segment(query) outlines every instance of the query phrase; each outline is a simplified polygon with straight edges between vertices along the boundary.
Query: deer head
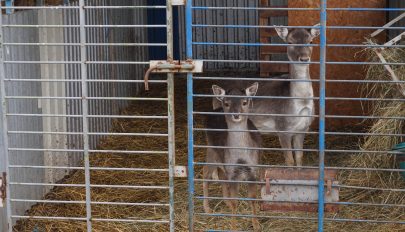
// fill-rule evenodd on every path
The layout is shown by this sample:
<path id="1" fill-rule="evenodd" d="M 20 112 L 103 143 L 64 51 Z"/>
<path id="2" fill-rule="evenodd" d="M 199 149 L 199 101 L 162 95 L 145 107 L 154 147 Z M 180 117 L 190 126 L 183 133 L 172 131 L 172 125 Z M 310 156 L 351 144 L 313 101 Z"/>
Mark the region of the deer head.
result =
<path id="1" fill-rule="evenodd" d="M 216 98 L 220 101 L 223 109 L 224 113 L 231 113 L 225 115 L 226 121 L 234 123 L 239 123 L 248 119 L 248 115 L 241 115 L 241 113 L 249 113 L 251 104 L 252 104 L 252 99 L 249 97 L 255 96 L 257 92 L 258 88 L 258 84 L 256 81 L 255 83 L 243 90 L 237 89 L 233 89 L 226 91 L 218 85 L 213 85 L 212 88 L 213 94 L 218 96 Z M 227 97 L 232 96 L 247 96 L 245 97 L 239 97 L 241 98 L 233 97 Z"/>
<path id="2" fill-rule="evenodd" d="M 302 44 L 304 45 L 311 44 L 314 38 L 320 35 L 320 29 L 318 28 L 305 29 L 301 28 L 290 30 L 284 27 L 276 27 L 275 29 L 280 38 L 289 44 Z M 287 46 L 287 54 L 290 61 L 294 61 L 309 62 L 311 58 L 313 47 L 309 46 L 289 45 L 291 46 Z M 315 27 L 319 27 L 320 23 L 313 26 Z"/>

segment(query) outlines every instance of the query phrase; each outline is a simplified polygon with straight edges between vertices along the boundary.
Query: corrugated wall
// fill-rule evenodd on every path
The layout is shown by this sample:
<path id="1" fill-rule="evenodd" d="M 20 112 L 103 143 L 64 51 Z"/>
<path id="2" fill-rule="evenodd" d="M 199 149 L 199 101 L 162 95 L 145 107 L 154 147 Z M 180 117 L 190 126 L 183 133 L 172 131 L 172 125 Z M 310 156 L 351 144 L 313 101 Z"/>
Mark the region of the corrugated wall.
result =
<path id="1" fill-rule="evenodd" d="M 7 96 L 81 97 L 80 64 L 26 64 L 6 63 L 5 67 L 6 79 L 33 79 L 33 81 L 10 81 L 6 82 Z M 8 116 L 9 146 L 16 148 L 63 149 L 82 149 L 82 117 L 67 118 L 63 117 L 36 117 Z M 88 64 L 89 96 L 100 98 L 89 100 L 89 115 L 118 115 L 120 110 L 128 105 L 128 101 L 107 100 L 102 97 L 128 97 L 136 95 L 141 86 L 137 84 L 107 82 L 104 80 L 125 80 L 142 79 L 146 65 L 111 64 Z M 79 43 L 79 28 L 28 28 L 4 27 L 4 43 Z M 4 57 L 6 61 L 80 61 L 80 46 L 4 46 Z M 80 115 L 82 111 L 80 99 L 8 99 L 8 114 L 57 114 Z M 35 10 L 21 11 L 11 15 L 3 15 L 3 25 L 79 25 L 78 10 L 66 9 L 55 10 L 43 9 Z M 76 152 L 18 151 L 10 151 L 10 165 L 51 166 L 78 166 L 83 154 Z M 141 9 L 88 9 L 85 22 L 89 25 L 117 25 L 146 24 L 146 11 Z M 88 61 L 148 61 L 148 47 L 138 46 L 107 46 L 93 45 L 88 47 Z M 147 28 L 100 28 L 87 28 L 87 43 L 147 43 Z M 39 183 L 55 182 L 64 177 L 70 170 L 56 169 L 11 168 L 12 182 Z M 50 188 L 41 186 L 12 185 L 12 199 L 41 199 Z M 90 132 L 109 132 L 112 125 L 112 119 L 99 117 L 100 118 L 89 118 Z M 146 5 L 146 0 L 126 0 L 126 2 L 110 0 L 90 0 L 85 3 L 91 5 Z M 31 205 L 30 203 L 14 202 L 12 214 L 22 215 Z M 7 170 L 3 151 L 4 147 L 1 139 L 0 144 L 0 172 Z M 6 231 L 5 209 L 0 209 L 0 231 Z M 95 149 L 102 136 L 90 135 L 90 149 Z M 44 131 L 79 133 L 70 135 L 40 134 Z M 35 133 L 13 133 L 14 131 L 31 131 Z"/>
<path id="2" fill-rule="evenodd" d="M 193 24 L 224 25 L 258 25 L 258 11 L 234 10 L 195 10 L 193 13 Z M 250 29 L 234 28 L 230 29 L 209 27 L 210 28 L 193 28 L 193 41 L 198 42 L 210 42 L 247 43 L 259 43 L 259 37 L 258 29 Z M 254 46 L 221 46 L 215 45 L 211 46 L 201 45 L 193 45 L 193 54 L 195 59 L 236 60 L 258 60 L 259 54 L 259 48 Z M 227 6 L 240 7 L 258 7 L 258 1 L 244 0 L 193 0 L 194 6 L 221 7 Z M 228 63 L 208 62 L 204 67 L 205 71 L 221 71 L 232 70 L 257 71 L 258 64 Z M 180 55 L 181 59 L 185 59 L 185 40 L 184 9 L 182 6 L 179 11 L 180 49 Z"/>
<path id="3" fill-rule="evenodd" d="M 43 120 L 39 117 L 8 117 L 9 143 L 9 147 L 18 148 L 43 148 L 43 136 L 36 134 L 16 134 L 11 131 L 41 131 L 43 128 Z M 4 46 L 4 57 L 5 61 L 36 61 L 40 60 L 40 48 L 37 46 Z M 5 63 L 5 74 L 6 78 L 21 79 L 37 79 L 41 77 L 41 67 L 37 64 L 27 64 Z M 4 28 L 4 42 L 29 43 L 34 43 L 38 42 L 39 34 L 39 30 L 35 28 Z M 41 84 L 38 82 L 6 82 L 6 92 L 7 96 L 42 96 Z M 42 114 L 38 99 L 8 99 L 8 114 Z M 9 160 L 10 164 L 27 165 L 44 165 L 44 154 L 40 151 L 10 151 Z M 36 183 L 44 180 L 45 174 L 44 169 L 11 169 L 8 177 L 13 176 L 12 181 L 19 182 L 32 182 Z M 9 187 L 14 193 L 11 197 L 15 199 L 38 199 L 45 193 L 45 189 L 41 186 L 27 186 L 13 185 Z M 38 11 L 26 11 L 12 15 L 3 17 L 3 24 L 23 24 L 34 25 L 38 24 Z M 17 207 L 13 208 L 12 213 L 22 213 L 31 206 L 31 203 L 17 203 Z"/>

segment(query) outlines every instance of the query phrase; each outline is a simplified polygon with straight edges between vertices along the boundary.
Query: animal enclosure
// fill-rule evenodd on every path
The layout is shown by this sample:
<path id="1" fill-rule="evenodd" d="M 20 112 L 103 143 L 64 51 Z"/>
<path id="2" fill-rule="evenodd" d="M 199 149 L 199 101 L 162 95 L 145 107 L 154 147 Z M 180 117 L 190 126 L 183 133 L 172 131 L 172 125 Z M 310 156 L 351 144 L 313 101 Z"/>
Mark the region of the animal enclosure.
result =
<path id="1" fill-rule="evenodd" d="M 405 84 L 405 44 L 399 36 L 405 30 L 405 3 L 379 0 L 357 2 L 326 0 L 313 1 L 191 0 L 187 1 L 163 0 L 66 0 L 58 1 L 7 1 L 0 8 L 0 119 L 0 158 L 1 186 L 0 231 L 294 231 L 405 231 L 405 184 L 403 164 L 405 126 L 404 96 L 401 90 Z M 149 90 L 145 90 L 145 73 L 148 77 Z"/>

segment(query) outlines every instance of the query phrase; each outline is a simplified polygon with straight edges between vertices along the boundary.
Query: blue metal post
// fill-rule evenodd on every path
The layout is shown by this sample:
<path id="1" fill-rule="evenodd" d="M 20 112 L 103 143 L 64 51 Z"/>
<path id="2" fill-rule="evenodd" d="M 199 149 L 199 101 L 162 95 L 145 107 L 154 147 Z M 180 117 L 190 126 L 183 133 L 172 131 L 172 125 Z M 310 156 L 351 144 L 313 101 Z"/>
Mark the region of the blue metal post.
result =
<path id="1" fill-rule="evenodd" d="M 14 0 L 7 0 L 5 1 L 5 5 L 6 7 L 10 7 L 14 6 Z M 14 11 L 14 9 L 7 8 L 6 10 L 6 14 L 12 14 Z"/>
<path id="2" fill-rule="evenodd" d="M 194 229 L 194 204 L 193 200 L 194 194 L 194 154 L 193 147 L 194 143 L 193 134 L 193 76 L 190 72 L 187 75 L 187 106 L 188 128 L 188 189 L 189 193 L 188 197 L 189 205 L 189 231 L 192 232 Z M 192 0 L 188 0 L 186 3 L 186 51 L 187 59 L 193 59 L 192 50 Z"/>
<path id="3" fill-rule="evenodd" d="M 319 177 L 318 200 L 318 232 L 323 232 L 324 216 L 324 172 L 325 142 L 325 93 L 326 59 L 326 43 L 327 45 L 326 36 L 326 28 L 327 14 L 326 10 L 327 4 L 327 0 L 321 0 L 320 17 L 320 88 L 319 92 L 320 96 L 319 101 Z"/>

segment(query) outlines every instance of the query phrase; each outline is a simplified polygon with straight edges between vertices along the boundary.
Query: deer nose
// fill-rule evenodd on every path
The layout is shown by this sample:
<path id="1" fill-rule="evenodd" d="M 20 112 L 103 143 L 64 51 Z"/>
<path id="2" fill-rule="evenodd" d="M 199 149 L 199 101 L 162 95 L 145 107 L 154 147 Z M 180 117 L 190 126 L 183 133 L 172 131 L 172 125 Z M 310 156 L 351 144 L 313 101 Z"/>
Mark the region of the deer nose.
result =
<path id="1" fill-rule="evenodd" d="M 308 57 L 299 57 L 299 61 L 303 62 L 307 62 L 311 59 Z"/>
<path id="2" fill-rule="evenodd" d="M 240 115 L 233 115 L 233 119 L 237 121 L 240 120 Z"/>

